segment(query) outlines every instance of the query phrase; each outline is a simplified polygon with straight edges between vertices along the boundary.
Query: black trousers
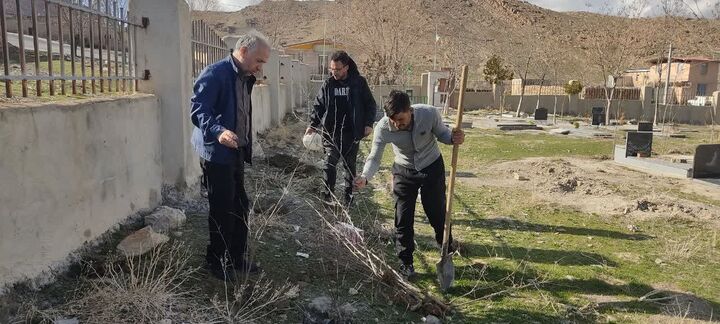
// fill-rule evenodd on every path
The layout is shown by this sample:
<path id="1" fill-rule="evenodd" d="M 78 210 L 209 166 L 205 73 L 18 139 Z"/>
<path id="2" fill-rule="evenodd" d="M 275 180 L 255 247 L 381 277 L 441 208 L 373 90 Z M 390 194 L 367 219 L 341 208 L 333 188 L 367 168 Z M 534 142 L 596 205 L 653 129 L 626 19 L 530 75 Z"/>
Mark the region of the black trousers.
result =
<path id="1" fill-rule="evenodd" d="M 399 259 L 405 264 L 413 264 L 414 241 L 414 216 L 417 197 L 420 190 L 422 205 L 430 224 L 434 228 L 436 242 L 442 245 L 445 217 L 446 217 L 445 174 L 444 162 L 441 156 L 429 166 L 419 171 L 394 164 L 392 169 L 393 179 L 393 191 L 395 202 L 396 249 Z M 452 235 L 449 241 L 452 242 Z"/>
<path id="2" fill-rule="evenodd" d="M 359 143 L 355 141 L 351 131 L 343 131 L 341 136 L 336 136 L 332 139 L 327 137 L 324 140 L 324 146 L 326 157 L 323 170 L 324 174 L 323 180 L 324 184 L 323 193 L 324 200 L 330 200 L 334 192 L 337 174 L 337 164 L 341 161 L 343 164 L 345 172 L 344 179 L 345 184 L 344 199 L 346 204 L 351 202 L 353 194 L 353 183 L 357 168 L 356 164 L 359 147 Z"/>
<path id="3" fill-rule="evenodd" d="M 250 203 L 244 187 L 244 150 L 240 149 L 238 155 L 238 162 L 230 165 L 215 163 L 201 159 L 202 180 L 207 189 L 209 204 L 209 215 L 208 219 L 209 235 L 209 243 L 207 247 L 206 258 L 208 265 L 212 267 L 229 266 L 234 265 L 238 267 L 244 265 L 247 248 L 248 222 Z"/>

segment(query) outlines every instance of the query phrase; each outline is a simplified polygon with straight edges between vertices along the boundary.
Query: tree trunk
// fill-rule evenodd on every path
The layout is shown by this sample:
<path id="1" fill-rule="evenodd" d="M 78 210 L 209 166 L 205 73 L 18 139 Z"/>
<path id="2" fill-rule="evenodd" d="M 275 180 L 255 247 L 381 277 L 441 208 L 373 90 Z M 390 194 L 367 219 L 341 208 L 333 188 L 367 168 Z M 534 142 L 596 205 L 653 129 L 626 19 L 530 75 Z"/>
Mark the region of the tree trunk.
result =
<path id="1" fill-rule="evenodd" d="M 525 87 L 524 82 L 526 81 L 522 80 L 521 89 L 521 93 L 516 112 L 516 117 L 520 117 L 520 112 L 522 104 L 524 97 Z"/>
<path id="2" fill-rule="evenodd" d="M 520 117 L 520 112 L 524 96 L 525 90 L 525 82 L 527 75 L 531 58 L 532 57 L 528 57 L 524 74 L 521 80 L 521 95 L 517 108 L 516 113 L 516 117 Z"/>
<path id="3" fill-rule="evenodd" d="M 605 124 L 607 127 L 610 123 L 610 111 L 611 107 L 612 99 L 614 96 L 615 87 L 613 84 L 608 97 L 608 93 L 607 86 L 605 89 L 607 106 L 605 111 L 606 113 L 606 117 Z"/>

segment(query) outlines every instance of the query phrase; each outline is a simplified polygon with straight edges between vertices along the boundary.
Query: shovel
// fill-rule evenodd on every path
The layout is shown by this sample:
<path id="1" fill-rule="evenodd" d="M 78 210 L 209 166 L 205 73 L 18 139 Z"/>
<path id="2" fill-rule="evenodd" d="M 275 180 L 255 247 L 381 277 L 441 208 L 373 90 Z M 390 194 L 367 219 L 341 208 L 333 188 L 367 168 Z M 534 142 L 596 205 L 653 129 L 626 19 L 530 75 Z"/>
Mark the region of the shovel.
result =
<path id="1" fill-rule="evenodd" d="M 447 192 L 446 219 L 445 217 L 443 240 L 440 260 L 436 265 L 436 269 L 441 290 L 444 291 L 451 287 L 455 276 L 455 271 L 452 258 L 453 254 L 449 253 L 449 241 L 451 226 L 451 222 L 453 195 L 454 189 L 459 145 L 454 143 L 453 147 L 449 182 Z M 466 89 L 468 66 L 462 66 L 461 83 L 458 102 L 456 124 L 454 130 L 460 129 L 462 124 L 464 94 Z"/>

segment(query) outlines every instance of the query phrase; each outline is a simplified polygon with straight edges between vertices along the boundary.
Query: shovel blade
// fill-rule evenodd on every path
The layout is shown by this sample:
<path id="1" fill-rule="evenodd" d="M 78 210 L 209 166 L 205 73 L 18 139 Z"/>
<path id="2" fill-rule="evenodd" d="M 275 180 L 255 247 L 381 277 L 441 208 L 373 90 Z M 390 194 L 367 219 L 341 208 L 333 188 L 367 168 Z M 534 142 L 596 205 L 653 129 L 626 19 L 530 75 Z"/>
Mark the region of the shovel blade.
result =
<path id="1" fill-rule="evenodd" d="M 452 286 L 455 276 L 455 270 L 452 258 L 452 254 L 448 254 L 441 257 L 441 259 L 436 265 L 436 270 L 438 277 L 438 281 L 440 285 L 441 291 L 445 291 Z"/>

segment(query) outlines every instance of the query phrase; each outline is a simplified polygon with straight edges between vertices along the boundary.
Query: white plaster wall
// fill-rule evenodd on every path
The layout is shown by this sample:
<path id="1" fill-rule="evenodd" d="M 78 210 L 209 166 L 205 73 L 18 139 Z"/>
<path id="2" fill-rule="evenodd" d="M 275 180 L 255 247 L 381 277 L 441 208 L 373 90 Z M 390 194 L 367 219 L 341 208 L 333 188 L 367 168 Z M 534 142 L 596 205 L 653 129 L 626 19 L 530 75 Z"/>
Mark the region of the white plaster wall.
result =
<path id="1" fill-rule="evenodd" d="M 152 95 L 135 95 L 126 98 L 84 101 L 80 103 L 48 103 L 12 108 L 0 108 L 0 223 L 0 286 L 27 278 L 34 278 L 64 263 L 70 253 L 85 243 L 94 239 L 128 216 L 140 210 L 157 206 L 161 200 L 162 168 L 158 98 Z"/>
<path id="2" fill-rule="evenodd" d="M 268 129 L 272 123 L 270 91 L 270 86 L 263 84 L 258 84 L 254 86 L 252 94 L 252 102 L 253 108 L 252 115 L 253 130 L 256 134 L 261 133 Z"/>

